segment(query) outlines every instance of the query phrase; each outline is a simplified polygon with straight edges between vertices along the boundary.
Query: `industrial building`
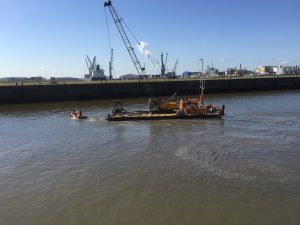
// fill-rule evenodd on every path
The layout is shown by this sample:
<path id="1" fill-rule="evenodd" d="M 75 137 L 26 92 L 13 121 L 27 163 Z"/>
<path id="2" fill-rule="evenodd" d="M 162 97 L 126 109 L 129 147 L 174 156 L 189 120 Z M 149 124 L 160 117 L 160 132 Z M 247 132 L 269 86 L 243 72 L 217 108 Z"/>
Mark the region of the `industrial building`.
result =
<path id="1" fill-rule="evenodd" d="M 255 71 L 256 75 L 299 75 L 300 73 L 300 67 L 296 65 L 297 66 L 261 66 L 257 67 Z"/>

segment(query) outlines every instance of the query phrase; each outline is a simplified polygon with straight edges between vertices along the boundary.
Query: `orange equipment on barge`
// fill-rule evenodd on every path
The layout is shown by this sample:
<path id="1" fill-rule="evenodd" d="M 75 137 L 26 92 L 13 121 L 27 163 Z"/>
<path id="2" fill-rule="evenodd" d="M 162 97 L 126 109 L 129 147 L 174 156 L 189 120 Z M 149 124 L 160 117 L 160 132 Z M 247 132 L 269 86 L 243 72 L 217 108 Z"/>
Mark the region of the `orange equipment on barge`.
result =
<path id="1" fill-rule="evenodd" d="M 123 106 L 119 100 L 115 101 L 115 105 L 111 115 L 109 113 L 106 119 L 109 121 L 119 121 L 142 120 L 154 120 L 177 119 L 185 119 L 208 118 L 220 118 L 224 115 L 225 109 L 225 104 L 220 107 L 212 104 L 204 105 L 204 96 L 203 96 L 205 81 L 200 79 L 201 94 L 199 99 L 187 99 L 189 98 L 182 99 L 178 102 L 174 101 L 152 100 L 149 101 L 149 110 L 145 111 L 135 111 L 129 112 L 123 108 Z"/>

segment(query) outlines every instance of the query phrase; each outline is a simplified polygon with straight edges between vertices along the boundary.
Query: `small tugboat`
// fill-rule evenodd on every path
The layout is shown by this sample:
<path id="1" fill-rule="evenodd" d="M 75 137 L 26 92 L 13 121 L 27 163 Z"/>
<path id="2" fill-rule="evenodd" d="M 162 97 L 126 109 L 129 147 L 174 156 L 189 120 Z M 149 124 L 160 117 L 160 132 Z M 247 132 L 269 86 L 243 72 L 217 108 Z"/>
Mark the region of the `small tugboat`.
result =
<path id="1" fill-rule="evenodd" d="M 69 118 L 70 117 L 73 119 L 79 120 L 82 119 L 87 119 L 88 118 L 84 113 L 83 114 L 81 110 L 77 111 L 77 110 L 72 112 L 69 114 Z"/>
<path id="2" fill-rule="evenodd" d="M 128 112 L 123 106 L 120 100 L 115 101 L 115 104 L 111 114 L 108 114 L 106 119 L 109 121 L 121 121 L 144 120 L 154 120 L 177 119 L 218 118 L 222 118 L 224 114 L 225 108 L 225 104 L 220 107 L 212 104 L 204 105 L 204 98 L 203 94 L 205 81 L 200 79 L 201 91 L 200 99 L 192 99 L 186 98 L 182 99 L 178 102 L 174 101 L 155 100 L 149 100 L 149 110 L 145 110 Z"/>

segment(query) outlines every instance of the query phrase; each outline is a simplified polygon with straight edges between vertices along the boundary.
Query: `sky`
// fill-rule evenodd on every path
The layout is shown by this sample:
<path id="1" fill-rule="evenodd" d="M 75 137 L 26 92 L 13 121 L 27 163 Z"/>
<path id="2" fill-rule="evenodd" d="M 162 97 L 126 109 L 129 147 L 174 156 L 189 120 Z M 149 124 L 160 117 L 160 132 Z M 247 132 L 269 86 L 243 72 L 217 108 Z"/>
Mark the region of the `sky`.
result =
<path id="1" fill-rule="evenodd" d="M 171 0 L 111 0 L 114 6 L 139 42 L 147 42 L 146 49 L 150 52 L 153 59 L 160 60 L 161 52 L 168 53 L 168 60 L 167 67 L 169 71 L 173 70 L 177 57 L 179 61 L 176 71 L 178 75 L 186 71 L 201 71 L 201 58 L 205 67 L 212 64 L 221 70 L 231 67 L 242 67 L 252 70 L 261 65 L 300 65 L 300 0 L 191 0 L 187 1 Z M 85 55 L 96 56 L 99 63 L 105 70 L 107 76 L 110 57 L 110 48 L 114 48 L 114 74 L 137 73 L 113 21 L 108 9 L 103 7 L 105 0 L 0 0 L 0 77 L 21 76 L 65 77 L 67 76 L 81 78 L 88 72 L 85 60 Z M 146 74 L 157 73 L 156 68 L 150 63 L 149 59 L 139 52 L 135 39 L 127 32 L 130 40 L 142 65 L 146 64 Z"/>

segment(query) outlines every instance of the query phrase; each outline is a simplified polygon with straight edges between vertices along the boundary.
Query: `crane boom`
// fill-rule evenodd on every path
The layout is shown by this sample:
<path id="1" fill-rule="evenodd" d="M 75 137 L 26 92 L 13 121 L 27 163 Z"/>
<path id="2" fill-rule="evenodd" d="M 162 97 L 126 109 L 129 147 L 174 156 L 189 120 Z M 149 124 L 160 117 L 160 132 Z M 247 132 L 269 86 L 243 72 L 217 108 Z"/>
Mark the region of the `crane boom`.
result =
<path id="1" fill-rule="evenodd" d="M 87 57 L 89 63 L 90 63 L 91 66 L 92 64 L 92 63 L 88 55 L 85 56 Z"/>
<path id="2" fill-rule="evenodd" d="M 96 67 L 96 56 L 94 56 L 92 65 L 94 66 L 92 67 Z"/>
<path id="3" fill-rule="evenodd" d="M 123 41 L 130 56 L 139 75 L 142 80 L 143 76 L 141 75 L 145 75 L 145 68 L 141 66 L 140 62 L 137 57 L 135 52 L 127 35 L 122 24 L 122 20 L 118 15 L 115 9 L 112 4 L 112 2 L 113 1 L 109 0 L 104 3 L 104 7 L 108 7 L 113 18 L 115 24 L 120 34 Z"/>
<path id="4" fill-rule="evenodd" d="M 167 65 L 168 57 L 168 53 L 166 53 L 165 60 L 165 66 L 167 70 Z"/>
<path id="5" fill-rule="evenodd" d="M 176 69 L 178 65 L 178 57 L 177 59 L 174 66 L 173 70 L 171 74 L 172 74 L 173 78 L 176 77 Z"/>
<path id="6" fill-rule="evenodd" d="M 178 65 L 178 57 L 177 59 L 174 66 L 173 71 L 175 74 L 176 70 L 176 69 Z"/>
<path id="7" fill-rule="evenodd" d="M 87 66 L 88 69 L 90 69 L 90 67 L 88 63 L 87 59 L 85 59 Z"/>

